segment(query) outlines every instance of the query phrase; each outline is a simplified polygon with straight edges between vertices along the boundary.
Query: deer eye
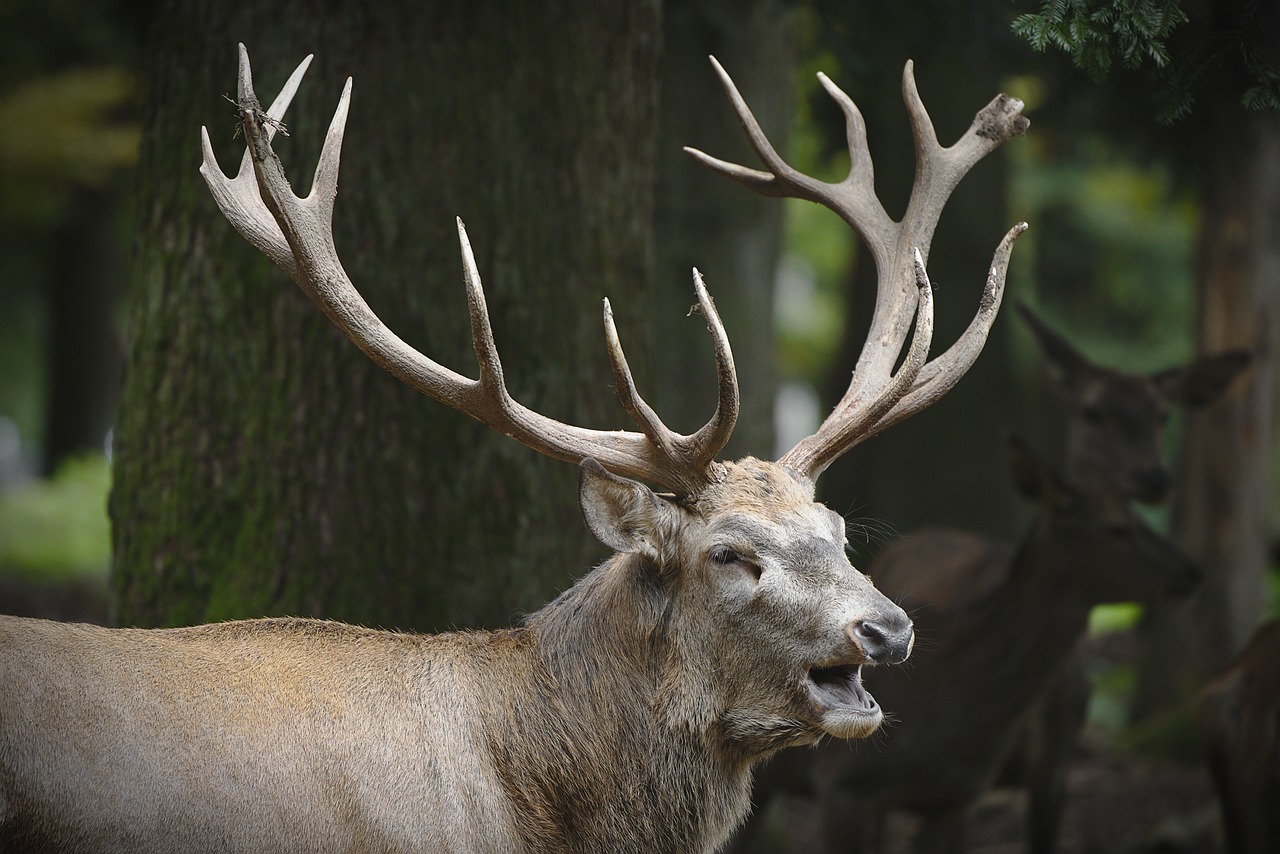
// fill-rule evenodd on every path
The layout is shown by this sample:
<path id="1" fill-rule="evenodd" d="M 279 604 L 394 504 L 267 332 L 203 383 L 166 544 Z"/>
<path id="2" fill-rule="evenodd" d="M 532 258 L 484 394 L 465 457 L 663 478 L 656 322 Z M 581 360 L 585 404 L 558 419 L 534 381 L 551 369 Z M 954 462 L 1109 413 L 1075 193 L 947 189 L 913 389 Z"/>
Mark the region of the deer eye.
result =
<path id="1" fill-rule="evenodd" d="M 763 572 L 759 565 L 731 548 L 721 546 L 713 549 L 709 555 L 709 560 L 714 564 L 721 566 L 738 565 L 758 583 Z"/>
<path id="2" fill-rule="evenodd" d="M 711 552 L 709 557 L 712 563 L 719 565 L 727 565 L 741 561 L 741 556 L 735 551 L 726 547 L 716 547 Z"/>

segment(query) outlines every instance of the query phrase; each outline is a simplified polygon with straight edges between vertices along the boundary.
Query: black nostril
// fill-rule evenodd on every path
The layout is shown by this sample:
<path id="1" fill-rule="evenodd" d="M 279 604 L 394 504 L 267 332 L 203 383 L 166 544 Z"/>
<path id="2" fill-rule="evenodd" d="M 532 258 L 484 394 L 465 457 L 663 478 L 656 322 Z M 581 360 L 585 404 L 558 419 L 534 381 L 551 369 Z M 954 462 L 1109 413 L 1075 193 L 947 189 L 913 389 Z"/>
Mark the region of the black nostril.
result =
<path id="1" fill-rule="evenodd" d="M 848 634 L 870 661 L 878 663 L 898 663 L 905 660 L 910 653 L 914 638 L 913 628 L 909 620 L 905 620 L 903 625 L 888 625 L 867 620 L 858 620 L 849 625 Z"/>
<path id="2" fill-rule="evenodd" d="M 874 657 L 875 651 L 883 648 L 886 642 L 885 633 L 880 627 L 873 623 L 859 620 L 853 626 L 854 639 L 865 649 L 863 650 Z"/>

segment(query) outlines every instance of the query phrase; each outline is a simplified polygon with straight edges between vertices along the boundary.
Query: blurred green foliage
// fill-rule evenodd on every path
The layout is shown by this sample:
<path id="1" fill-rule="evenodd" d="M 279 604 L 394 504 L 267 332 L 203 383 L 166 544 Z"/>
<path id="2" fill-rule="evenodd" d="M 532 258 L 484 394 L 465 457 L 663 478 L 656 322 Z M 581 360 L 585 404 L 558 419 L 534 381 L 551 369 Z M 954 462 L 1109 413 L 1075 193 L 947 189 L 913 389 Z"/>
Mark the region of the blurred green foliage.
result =
<path id="1" fill-rule="evenodd" d="M 7 228 L 21 222 L 28 229 L 56 223 L 68 204 L 69 197 L 77 188 L 101 188 L 120 170 L 135 165 L 142 135 L 139 124 L 119 118 L 122 110 L 133 100 L 136 84 L 134 76 L 123 68 L 107 66 L 63 70 L 29 79 L 0 94 L 0 168 L 0 224 Z"/>
<path id="2" fill-rule="evenodd" d="M 1078 140 L 1030 139 L 1026 145 L 1010 147 L 1012 209 L 1035 225 L 1024 238 L 1030 250 L 1015 258 L 1020 293 L 1055 327 L 1071 330 L 1072 341 L 1092 359 L 1102 364 L 1133 371 L 1155 371 L 1189 359 L 1193 351 L 1192 313 L 1194 308 L 1193 258 L 1199 213 L 1190 193 L 1178 186 L 1166 166 L 1158 162 L 1139 163 L 1124 157 L 1097 134 L 1081 134 Z M 1029 354 L 1017 363 L 1039 372 L 1039 361 Z"/>
<path id="3" fill-rule="evenodd" d="M 785 199 L 784 257 L 775 298 L 778 371 L 784 379 L 815 382 L 835 357 L 844 333 L 844 302 L 847 277 L 853 265 L 856 242 L 847 225 L 828 209 L 800 199 Z M 817 71 L 832 69 L 835 61 L 823 51 L 812 51 L 801 61 L 793 82 L 798 92 L 796 113 L 786 158 L 804 172 L 826 181 L 840 181 L 848 171 L 848 157 L 841 149 L 833 149 L 825 128 L 814 119 L 814 100 L 828 98 L 817 80 Z"/>
<path id="4" fill-rule="evenodd" d="M 103 455 L 92 455 L 66 461 L 48 480 L 36 480 L 0 494 L 0 572 L 24 577 L 57 580 L 91 575 L 105 577 L 110 561 L 110 535 L 107 507 L 110 478 L 110 464 Z"/>

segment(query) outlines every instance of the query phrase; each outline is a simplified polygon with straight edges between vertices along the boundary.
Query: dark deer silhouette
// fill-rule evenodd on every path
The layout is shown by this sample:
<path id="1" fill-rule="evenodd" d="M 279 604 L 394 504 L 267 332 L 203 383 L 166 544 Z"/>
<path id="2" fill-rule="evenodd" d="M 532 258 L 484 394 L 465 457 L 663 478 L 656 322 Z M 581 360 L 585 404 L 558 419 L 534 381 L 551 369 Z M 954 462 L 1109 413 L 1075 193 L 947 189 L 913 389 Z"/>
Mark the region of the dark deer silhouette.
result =
<path id="1" fill-rule="evenodd" d="M 1199 704 L 1199 722 L 1220 807 L 1228 854 L 1273 854 L 1280 849 L 1280 620 L 1271 620 L 1259 628 L 1239 655 L 1202 691 Z"/>

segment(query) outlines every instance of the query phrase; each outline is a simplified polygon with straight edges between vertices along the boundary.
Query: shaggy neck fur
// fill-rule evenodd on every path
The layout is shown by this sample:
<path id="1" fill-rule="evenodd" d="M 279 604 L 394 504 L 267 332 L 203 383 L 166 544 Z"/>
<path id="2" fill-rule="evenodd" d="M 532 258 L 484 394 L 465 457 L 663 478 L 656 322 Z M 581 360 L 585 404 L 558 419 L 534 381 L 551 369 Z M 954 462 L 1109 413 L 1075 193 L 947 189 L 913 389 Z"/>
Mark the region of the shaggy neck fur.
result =
<path id="1" fill-rule="evenodd" d="M 689 685 L 680 675 L 680 649 L 669 633 L 672 599 L 658 568 L 633 555 L 616 555 L 529 619 L 525 628 L 493 636 L 525 647 L 519 671 L 512 674 L 524 690 L 511 690 L 500 707 L 486 711 L 494 716 L 491 745 L 503 784 L 516 806 L 528 851 L 615 851 L 694 852 L 714 850 L 749 811 L 750 773 L 746 764 L 732 760 L 715 732 L 716 725 L 695 709 L 709 705 L 709 686 Z"/>

